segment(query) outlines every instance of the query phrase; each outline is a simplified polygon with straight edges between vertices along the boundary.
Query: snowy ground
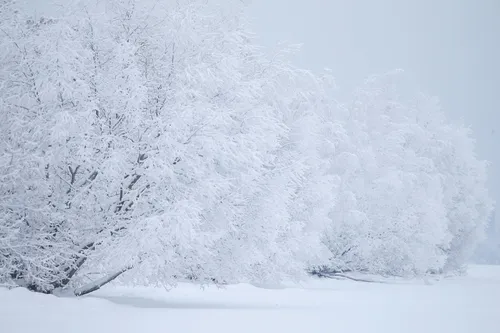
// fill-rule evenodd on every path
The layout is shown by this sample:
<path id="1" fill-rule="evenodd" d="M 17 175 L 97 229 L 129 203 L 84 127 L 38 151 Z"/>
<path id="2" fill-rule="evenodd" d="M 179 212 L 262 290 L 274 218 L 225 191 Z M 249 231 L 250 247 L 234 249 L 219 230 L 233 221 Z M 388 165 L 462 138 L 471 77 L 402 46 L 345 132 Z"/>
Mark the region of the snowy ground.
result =
<path id="1" fill-rule="evenodd" d="M 225 289 L 210 288 L 203 291 L 197 286 L 183 285 L 169 292 L 159 289 L 110 287 L 90 296 L 74 299 L 34 294 L 21 289 L 9 291 L 0 288 L 0 333 L 25 332 L 76 333 L 183 332 L 230 333 L 297 332 L 380 332 L 389 333 L 428 332 L 451 333 L 464 332 L 471 333 L 500 332 L 500 266 L 472 266 L 467 277 L 448 279 L 437 281 L 393 281 L 389 283 L 366 283 L 332 280 L 312 280 L 299 286 L 292 286 L 282 289 L 263 289 L 247 285 L 231 286 Z"/>

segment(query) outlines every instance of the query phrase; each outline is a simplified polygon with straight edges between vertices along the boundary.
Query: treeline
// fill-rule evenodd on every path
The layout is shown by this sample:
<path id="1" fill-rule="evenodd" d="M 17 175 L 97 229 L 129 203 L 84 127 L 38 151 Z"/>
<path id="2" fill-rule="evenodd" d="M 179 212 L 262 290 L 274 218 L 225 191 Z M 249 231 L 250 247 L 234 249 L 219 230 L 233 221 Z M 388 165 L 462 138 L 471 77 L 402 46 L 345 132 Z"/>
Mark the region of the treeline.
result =
<path id="1" fill-rule="evenodd" d="M 337 102 L 330 73 L 316 75 L 290 65 L 286 49 L 270 55 L 259 49 L 235 8 L 224 9 L 203 1 L 166 2 L 125 0 L 79 1 L 67 6 L 58 17 L 35 18 L 19 11 L 13 1 L 1 0 L 0 19 L 0 283 L 46 293 L 67 290 L 81 296 L 120 276 L 128 283 L 169 285 L 187 279 L 204 283 L 273 282 L 286 278 L 300 278 L 309 271 L 356 271 L 403 276 L 461 270 L 481 238 L 493 205 L 485 188 L 487 164 L 474 156 L 474 142 L 467 128 L 448 124 L 435 99 L 407 91 L 403 74 L 396 72 L 367 80 L 346 104 Z"/>

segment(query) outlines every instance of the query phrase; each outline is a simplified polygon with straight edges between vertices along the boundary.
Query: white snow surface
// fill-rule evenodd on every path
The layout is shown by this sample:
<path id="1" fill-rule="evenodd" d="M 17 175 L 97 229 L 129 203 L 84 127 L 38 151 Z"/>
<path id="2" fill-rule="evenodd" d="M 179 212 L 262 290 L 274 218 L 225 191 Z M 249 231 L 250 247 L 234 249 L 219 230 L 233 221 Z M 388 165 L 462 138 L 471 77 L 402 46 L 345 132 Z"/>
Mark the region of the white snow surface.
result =
<path id="1" fill-rule="evenodd" d="M 181 284 L 171 291 L 155 288 L 130 288 L 110 286 L 86 297 L 78 298 L 62 298 L 32 293 L 20 288 L 12 290 L 0 289 L 0 332 L 7 333 L 23 332 L 78 333 L 118 332 L 122 333 L 137 332 L 205 332 L 209 333 L 244 332 L 260 333 L 265 332 L 351 332 L 426 332 L 471 332 L 500 332 L 500 266 L 471 266 L 467 276 L 430 280 L 380 280 L 374 283 L 358 282 L 347 280 L 312 279 L 299 285 L 290 284 L 280 289 L 266 289 L 244 284 L 232 285 L 222 289 L 210 287 L 203 290 L 197 285 Z"/>

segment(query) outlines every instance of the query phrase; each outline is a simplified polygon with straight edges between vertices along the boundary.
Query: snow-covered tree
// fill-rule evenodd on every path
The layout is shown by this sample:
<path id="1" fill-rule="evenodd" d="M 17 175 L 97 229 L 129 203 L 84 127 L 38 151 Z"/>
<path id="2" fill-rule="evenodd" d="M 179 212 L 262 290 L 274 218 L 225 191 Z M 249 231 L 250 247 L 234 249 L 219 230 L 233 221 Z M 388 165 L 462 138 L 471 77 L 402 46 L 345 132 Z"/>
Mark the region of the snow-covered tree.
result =
<path id="1" fill-rule="evenodd" d="M 290 216 L 287 211 L 293 199 L 287 182 L 300 182 L 300 175 L 314 166 L 304 167 L 290 160 L 308 146 L 296 145 L 294 154 L 288 152 L 294 133 L 281 102 L 299 94 L 306 75 L 294 69 L 278 57 L 269 59 L 256 48 L 237 17 L 193 0 L 162 7 L 159 2 L 124 0 L 81 1 L 67 8 L 67 12 L 59 17 L 34 19 L 10 15 L 10 21 L 2 21 L 2 67 L 0 143 L 1 158 L 0 211 L 0 278 L 3 282 L 25 285 L 31 290 L 50 293 L 62 288 L 77 287 L 75 294 L 87 293 L 126 271 L 134 282 L 170 284 L 184 277 L 201 281 L 246 280 L 257 281 L 302 273 L 307 256 L 299 255 L 305 247 L 319 248 L 319 237 L 312 237 L 303 220 Z M 98 280 L 85 286 L 89 278 Z"/>
<path id="2" fill-rule="evenodd" d="M 412 106 L 420 125 L 427 130 L 429 139 L 428 149 L 421 149 L 427 158 L 432 159 L 436 168 L 440 174 L 443 191 L 443 203 L 446 213 L 446 221 L 451 240 L 448 246 L 444 245 L 439 247 L 445 251 L 447 258 L 443 271 L 461 271 L 472 256 L 476 248 L 484 238 L 484 233 L 493 209 L 493 201 L 489 195 L 487 187 L 488 162 L 477 159 L 475 151 L 475 141 L 471 136 L 471 130 L 461 125 L 454 125 L 447 122 L 439 108 L 439 104 L 433 99 L 421 97 Z"/>
<path id="3" fill-rule="evenodd" d="M 476 252 L 474 256 L 474 262 L 484 264 L 500 264 L 500 222 L 496 218 L 494 211 L 489 220 L 488 225 L 486 229 L 486 236 L 485 240 L 481 243 Z"/>
<path id="4" fill-rule="evenodd" d="M 477 159 L 474 154 L 474 146 L 467 130 L 462 127 L 448 124 L 434 100 L 404 89 L 406 85 L 399 74 L 393 73 L 370 79 L 358 90 L 353 100 L 336 113 L 336 121 L 342 120 L 343 130 L 332 152 L 332 172 L 339 177 L 340 182 L 331 214 L 332 222 L 325 234 L 325 242 L 332 252 L 330 266 L 335 270 L 357 270 L 396 275 L 421 274 L 431 271 L 456 270 L 467 261 L 480 238 L 491 209 L 491 202 L 486 190 L 486 163 Z"/>

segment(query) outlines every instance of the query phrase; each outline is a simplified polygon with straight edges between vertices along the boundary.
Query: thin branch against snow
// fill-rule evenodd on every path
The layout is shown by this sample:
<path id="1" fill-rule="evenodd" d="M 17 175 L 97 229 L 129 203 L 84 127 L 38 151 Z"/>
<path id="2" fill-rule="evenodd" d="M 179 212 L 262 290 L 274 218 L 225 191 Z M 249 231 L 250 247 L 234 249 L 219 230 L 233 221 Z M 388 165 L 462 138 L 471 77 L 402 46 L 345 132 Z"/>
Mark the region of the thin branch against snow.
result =
<path id="1" fill-rule="evenodd" d="M 132 266 L 127 266 L 118 271 L 114 273 L 92 282 L 76 289 L 74 291 L 75 296 L 82 296 L 90 293 L 100 289 L 103 286 L 111 282 L 117 278 L 122 274 L 132 269 L 134 267 Z"/>

